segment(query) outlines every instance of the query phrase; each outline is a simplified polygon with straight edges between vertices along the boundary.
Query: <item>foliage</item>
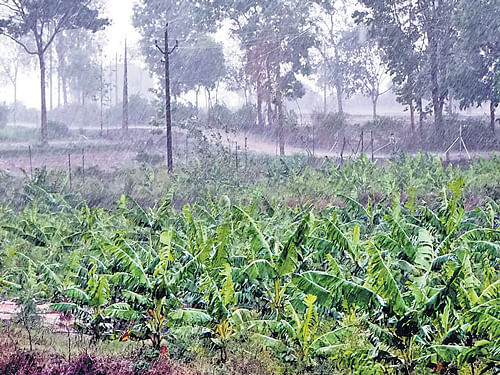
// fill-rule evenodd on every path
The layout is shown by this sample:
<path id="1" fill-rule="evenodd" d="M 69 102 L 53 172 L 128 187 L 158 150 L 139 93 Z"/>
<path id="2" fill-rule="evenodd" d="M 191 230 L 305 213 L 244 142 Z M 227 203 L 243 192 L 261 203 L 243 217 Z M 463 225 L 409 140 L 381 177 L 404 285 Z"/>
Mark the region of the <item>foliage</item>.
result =
<path id="1" fill-rule="evenodd" d="M 348 196 L 337 196 L 342 204 L 314 210 L 308 205 L 289 207 L 269 200 L 256 192 L 244 202 L 232 202 L 228 196 L 186 205 L 179 211 L 172 208 L 172 195 L 168 195 L 154 206 L 142 207 L 129 196 L 123 195 L 113 211 L 82 204 L 72 207 L 63 196 L 42 191 L 34 185 L 30 187 L 33 203 L 17 213 L 7 208 L 1 212 L 1 281 L 4 292 L 16 296 L 36 294 L 51 302 L 54 309 L 73 314 L 76 329 L 92 336 L 94 340 L 139 341 L 148 342 L 157 354 L 165 352 L 170 345 L 192 358 L 198 353 L 204 353 L 223 365 L 237 352 L 238 343 L 250 343 L 259 350 L 269 351 L 283 363 L 299 372 L 312 371 L 326 362 L 338 369 L 356 368 L 360 373 L 418 374 L 426 368 L 474 366 L 482 370 L 499 360 L 498 293 L 499 273 L 498 252 L 500 213 L 497 202 L 490 200 L 472 210 L 466 210 L 464 191 L 467 184 L 458 171 L 446 180 L 442 169 L 424 156 L 413 159 L 400 159 L 386 168 L 388 174 L 409 173 L 397 176 L 400 186 L 392 182 L 390 200 L 361 203 Z M 334 180 L 346 180 L 351 190 L 363 191 L 373 175 L 379 174 L 365 158 L 328 171 Z M 423 188 L 440 190 L 439 197 L 430 205 L 410 197 L 402 203 L 401 194 L 423 182 Z M 35 292 L 26 293 L 17 285 L 25 285 Z M 473 166 L 476 174 L 489 164 Z M 90 366 L 91 361 L 83 358 L 80 366 Z"/>

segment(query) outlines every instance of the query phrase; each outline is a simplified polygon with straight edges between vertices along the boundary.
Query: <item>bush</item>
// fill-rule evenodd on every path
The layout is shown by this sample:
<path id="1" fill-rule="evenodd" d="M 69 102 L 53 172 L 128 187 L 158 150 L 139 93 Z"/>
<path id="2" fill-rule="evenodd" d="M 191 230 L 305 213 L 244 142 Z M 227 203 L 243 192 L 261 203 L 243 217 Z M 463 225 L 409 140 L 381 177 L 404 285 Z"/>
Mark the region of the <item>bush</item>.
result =
<path id="1" fill-rule="evenodd" d="M 242 107 L 235 112 L 233 118 L 235 126 L 241 129 L 254 128 L 257 124 L 257 110 L 255 106 L 251 104 Z"/>
<path id="2" fill-rule="evenodd" d="M 345 128 L 347 124 L 347 119 L 345 114 L 336 112 L 337 113 L 330 112 L 326 114 L 317 112 L 313 114 L 313 123 L 315 127 L 319 129 L 324 128 L 322 129 L 328 130 L 332 133 L 335 133 L 340 130 Z"/>
<path id="3" fill-rule="evenodd" d="M 368 122 L 367 122 L 363 129 L 368 130 L 372 130 L 380 133 L 387 134 L 399 132 L 403 129 L 405 125 L 405 121 L 401 119 L 389 117 L 381 116 L 376 119 Z"/>
<path id="4" fill-rule="evenodd" d="M 50 120 L 47 125 L 48 127 L 48 133 L 49 139 L 57 139 L 64 138 L 68 136 L 69 136 L 69 127 L 61 122 Z"/>
<path id="5" fill-rule="evenodd" d="M 233 114 L 230 109 L 226 106 L 221 104 L 216 104 L 210 109 L 209 113 L 209 117 L 208 121 L 210 125 L 215 126 L 221 128 L 225 128 L 229 126 L 233 125 Z"/>

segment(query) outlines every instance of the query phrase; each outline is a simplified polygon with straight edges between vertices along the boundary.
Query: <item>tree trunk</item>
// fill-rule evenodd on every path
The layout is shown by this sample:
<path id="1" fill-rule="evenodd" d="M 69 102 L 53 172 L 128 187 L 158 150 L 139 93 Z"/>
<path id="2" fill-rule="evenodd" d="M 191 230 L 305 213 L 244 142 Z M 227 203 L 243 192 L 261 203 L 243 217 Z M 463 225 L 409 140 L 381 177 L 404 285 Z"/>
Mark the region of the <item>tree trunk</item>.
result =
<path id="1" fill-rule="evenodd" d="M 372 99 L 372 107 L 373 121 L 376 121 L 377 117 L 377 108 L 378 96 L 373 96 Z"/>
<path id="2" fill-rule="evenodd" d="M 13 86 L 14 88 L 14 95 L 13 112 L 13 122 L 16 127 L 17 123 L 17 78 L 16 76 L 15 81 Z"/>
<path id="3" fill-rule="evenodd" d="M 63 102 L 64 106 L 66 106 L 68 105 L 67 78 L 65 73 L 63 69 L 62 70 L 61 80 L 62 86 Z"/>
<path id="4" fill-rule="evenodd" d="M 52 48 L 52 44 L 49 48 L 49 95 L 50 111 L 54 110 L 53 109 L 53 63 Z"/>
<path id="5" fill-rule="evenodd" d="M 422 135 L 423 133 L 423 124 L 424 116 L 423 107 L 422 98 L 419 98 L 417 102 L 417 109 L 419 113 L 419 130 Z"/>
<path id="6" fill-rule="evenodd" d="M 432 95 L 433 107 L 435 124 L 436 128 L 439 132 L 442 130 L 443 124 L 443 102 L 441 98 L 435 89 L 432 90 Z"/>
<path id="7" fill-rule="evenodd" d="M 196 94 L 195 101 L 196 115 L 198 118 L 199 114 L 199 93 L 200 89 L 199 85 L 196 89 L 195 94 Z"/>
<path id="8" fill-rule="evenodd" d="M 260 79 L 257 83 L 257 115 L 258 125 L 259 127 L 263 127 L 264 125 L 264 123 L 262 111 L 262 92 Z"/>
<path id="9" fill-rule="evenodd" d="M 323 85 L 323 113 L 326 114 L 327 112 L 327 87 L 326 80 Z"/>
<path id="10" fill-rule="evenodd" d="M 57 79 L 58 83 L 57 90 L 57 99 L 58 105 L 57 103 L 58 109 L 61 105 L 61 76 L 60 69 L 58 66 L 57 73 Z"/>
<path id="11" fill-rule="evenodd" d="M 123 95 L 122 118 L 122 130 L 124 136 L 128 133 L 129 114 L 128 99 L 128 73 L 127 50 L 127 46 L 125 40 L 124 63 L 124 72 L 123 91 Z"/>
<path id="12" fill-rule="evenodd" d="M 276 95 L 278 131 L 278 138 L 279 144 L 280 156 L 285 156 L 285 143 L 284 124 L 283 105 L 283 101 L 281 89 L 281 78 L 280 67 L 277 63 L 277 68 L 276 77 L 278 85 Z"/>
<path id="13" fill-rule="evenodd" d="M 496 105 L 492 102 L 490 102 L 490 128 L 493 134 L 495 134 L 495 110 L 497 105 Z"/>
<path id="14" fill-rule="evenodd" d="M 271 100 L 270 96 L 267 101 L 267 116 L 268 126 L 271 127 L 273 126 L 273 113 Z"/>
<path id="15" fill-rule="evenodd" d="M 410 122 L 411 132 L 414 136 L 415 132 L 415 108 L 414 104 L 413 99 L 411 99 L 409 104 L 410 116 Z"/>
<path id="16" fill-rule="evenodd" d="M 343 106 L 343 99 L 342 94 L 343 96 L 342 90 L 342 86 L 339 79 L 337 79 L 337 82 L 335 86 L 336 87 L 337 97 L 338 113 L 342 114 L 344 113 Z"/>
<path id="17" fill-rule="evenodd" d="M 41 98 L 41 142 L 42 146 L 47 146 L 48 144 L 47 107 L 46 104 L 46 87 L 45 89 L 46 82 L 46 78 L 44 54 L 40 47 L 38 53 L 40 72 L 40 76 Z"/>

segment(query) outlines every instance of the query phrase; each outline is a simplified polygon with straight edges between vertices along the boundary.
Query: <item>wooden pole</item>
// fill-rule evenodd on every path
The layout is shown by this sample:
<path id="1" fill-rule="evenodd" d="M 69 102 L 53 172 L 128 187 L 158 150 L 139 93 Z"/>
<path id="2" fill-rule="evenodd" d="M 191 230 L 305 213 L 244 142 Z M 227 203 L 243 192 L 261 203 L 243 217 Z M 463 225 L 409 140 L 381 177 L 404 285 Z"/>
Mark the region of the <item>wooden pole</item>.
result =
<path id="1" fill-rule="evenodd" d="M 32 158 L 32 154 L 31 145 L 29 145 L 29 153 L 30 169 L 30 173 L 31 179 L 33 179 L 33 175 Z"/>
<path id="2" fill-rule="evenodd" d="M 85 184 L 85 151 L 83 147 L 82 149 L 82 172 L 83 184 Z"/>
<path id="3" fill-rule="evenodd" d="M 313 123 L 312 128 L 312 154 L 314 158 L 315 155 L 315 128 Z"/>
<path id="4" fill-rule="evenodd" d="M 361 134 L 361 153 L 364 153 L 364 132 L 362 129 Z"/>
<path id="5" fill-rule="evenodd" d="M 103 133 L 103 95 L 104 91 L 103 82 L 103 66 L 102 57 L 101 55 L 100 70 L 100 134 L 102 137 Z"/>
<path id="6" fill-rule="evenodd" d="M 247 138 L 246 136 L 244 141 L 245 143 L 245 168 L 249 167 L 248 166 L 248 145 Z"/>
<path id="7" fill-rule="evenodd" d="M 70 190 L 72 190 L 72 178 L 71 161 L 71 155 L 72 154 L 68 153 L 68 166 L 69 184 Z"/>
<path id="8" fill-rule="evenodd" d="M 371 147 L 371 159 L 373 163 L 374 161 L 374 144 L 373 133 L 373 129 L 371 132 L 371 141 L 370 139 Z"/>
<path id="9" fill-rule="evenodd" d="M 173 171 L 173 162 L 172 139 L 172 135 L 171 106 L 170 81 L 170 66 L 169 55 L 173 53 L 178 46 L 178 40 L 173 49 L 169 51 L 168 34 L 168 22 L 165 27 L 164 42 L 164 50 L 159 46 L 157 41 L 155 41 L 156 47 L 162 54 L 164 58 L 165 84 L 165 115 L 167 138 L 167 161 L 168 171 L 171 172 Z"/>
<path id="10" fill-rule="evenodd" d="M 188 141 L 188 135 L 186 132 L 185 145 L 185 160 L 187 165 L 188 163 L 188 158 L 189 150 L 188 146 L 189 148 Z"/>
<path id="11" fill-rule="evenodd" d="M 340 156 L 341 161 L 343 164 L 343 156 L 346 143 L 346 140 L 344 136 L 343 139 L 343 143 Z"/>
<path id="12" fill-rule="evenodd" d="M 122 135 L 126 135 L 128 132 L 129 119 L 128 96 L 128 72 L 127 49 L 127 43 L 125 39 L 124 60 L 123 66 L 124 70 L 123 87 L 123 91 L 122 114 Z"/>
<path id="13" fill-rule="evenodd" d="M 237 172 L 239 168 L 238 155 L 238 142 L 235 142 L 235 160 L 236 170 Z"/>

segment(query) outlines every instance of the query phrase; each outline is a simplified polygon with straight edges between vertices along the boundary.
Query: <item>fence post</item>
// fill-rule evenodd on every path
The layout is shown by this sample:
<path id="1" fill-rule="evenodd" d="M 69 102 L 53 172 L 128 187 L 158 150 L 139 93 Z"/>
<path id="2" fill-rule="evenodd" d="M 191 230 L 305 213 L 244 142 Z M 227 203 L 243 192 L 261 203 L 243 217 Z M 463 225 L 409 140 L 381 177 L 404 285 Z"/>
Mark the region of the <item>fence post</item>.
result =
<path id="1" fill-rule="evenodd" d="M 245 143 L 245 168 L 249 167 L 248 166 L 248 140 L 246 136 L 244 141 Z"/>
<path id="2" fill-rule="evenodd" d="M 82 148 L 82 170 L 83 184 L 85 184 L 85 150 L 86 149 Z"/>
<path id="3" fill-rule="evenodd" d="M 374 162 L 374 143 L 373 134 L 373 130 L 371 130 L 371 158 L 372 162 Z"/>
<path id="4" fill-rule="evenodd" d="M 72 178 L 71 161 L 71 155 L 72 154 L 68 153 L 68 167 L 69 181 L 69 185 L 71 191 L 72 189 Z"/>
<path id="5" fill-rule="evenodd" d="M 364 153 L 364 130 L 361 130 L 361 153 Z"/>
<path id="6" fill-rule="evenodd" d="M 344 136 L 343 138 L 343 142 L 340 156 L 341 162 L 342 164 L 343 162 L 343 156 L 346 143 L 346 140 Z"/>
<path id="7" fill-rule="evenodd" d="M 235 162 L 236 170 L 237 172 L 239 167 L 238 158 L 238 142 L 235 142 Z"/>
<path id="8" fill-rule="evenodd" d="M 314 158 L 315 155 L 315 128 L 313 123 L 312 128 L 312 154 Z"/>
<path id="9" fill-rule="evenodd" d="M 32 154 L 31 145 L 29 145 L 29 153 L 30 169 L 30 173 L 31 179 L 33 179 L 33 175 L 32 160 Z"/>

